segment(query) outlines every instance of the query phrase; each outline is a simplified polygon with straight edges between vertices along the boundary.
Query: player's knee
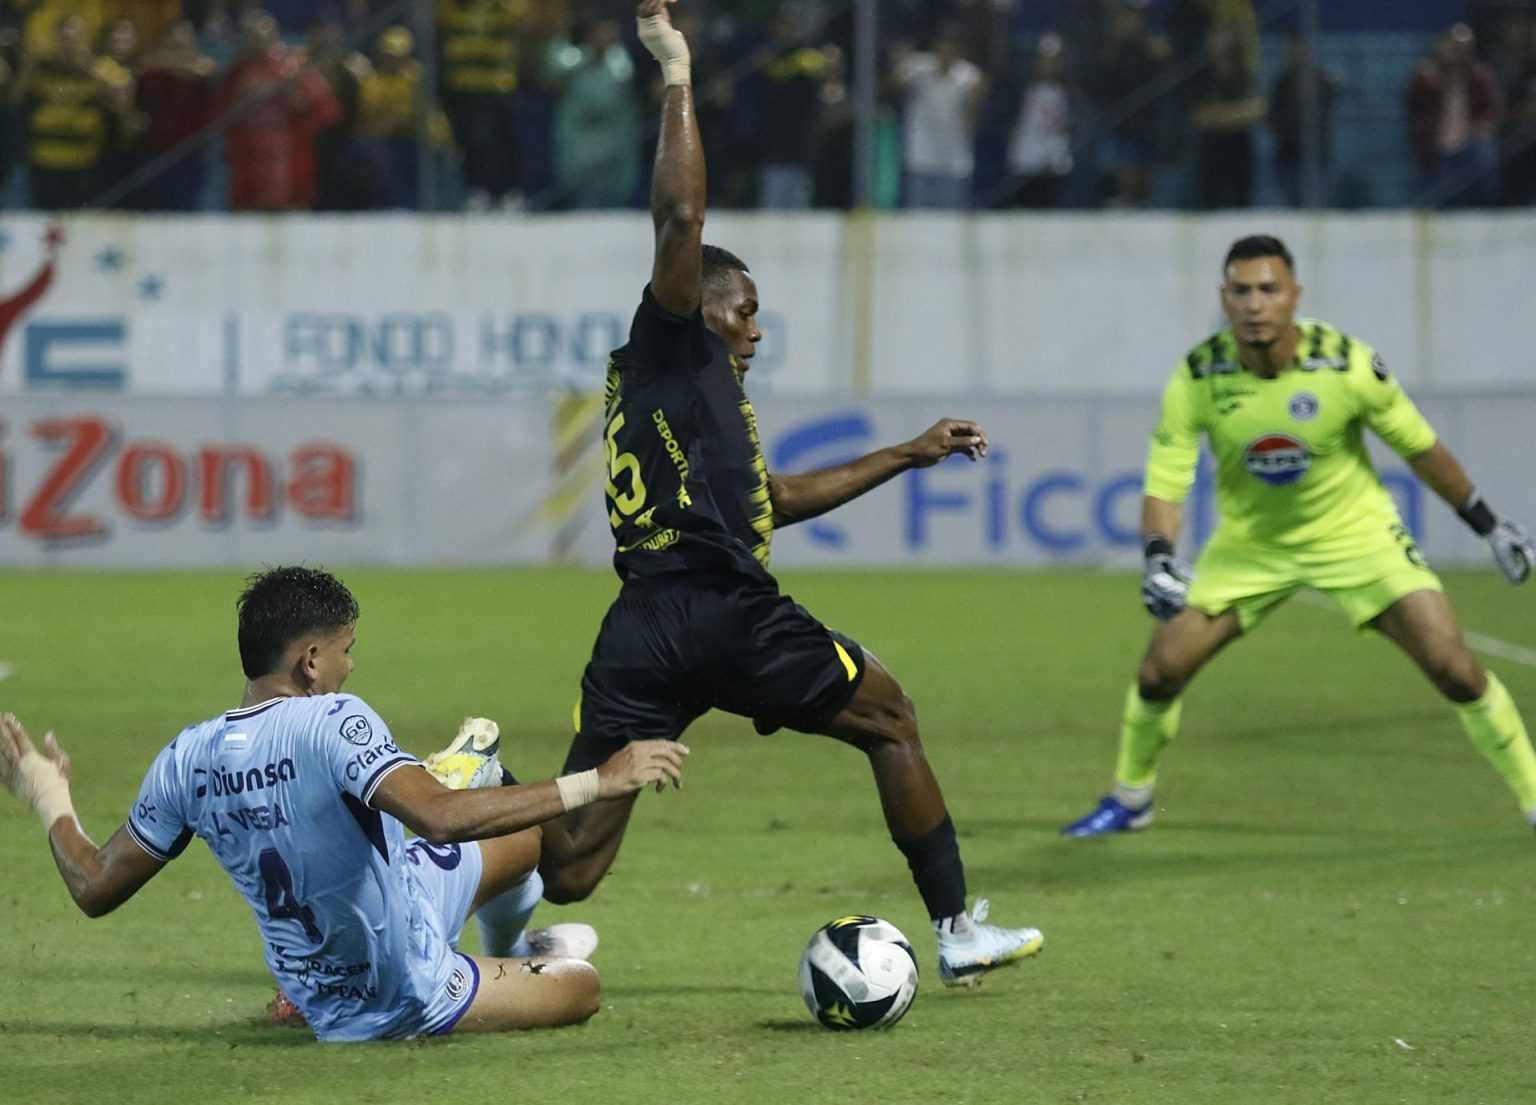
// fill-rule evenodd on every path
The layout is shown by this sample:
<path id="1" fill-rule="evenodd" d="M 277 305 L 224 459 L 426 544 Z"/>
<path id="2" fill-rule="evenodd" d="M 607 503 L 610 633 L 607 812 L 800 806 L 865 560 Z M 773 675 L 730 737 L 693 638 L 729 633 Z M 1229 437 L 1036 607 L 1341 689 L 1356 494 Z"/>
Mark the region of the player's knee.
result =
<path id="1" fill-rule="evenodd" d="M 589 866 L 579 862 L 553 864 L 546 860 L 538 870 L 544 881 L 543 899 L 553 904 L 562 905 L 582 901 L 589 897 L 602 877 L 603 871 L 595 871 Z"/>
<path id="2" fill-rule="evenodd" d="M 584 1023 L 597 1013 L 601 1006 L 601 985 L 597 971 L 589 964 L 583 962 L 570 973 L 569 980 L 572 984 L 572 993 L 569 1005 L 569 1018 L 565 1023 L 570 1026 Z"/>
<path id="3" fill-rule="evenodd" d="M 915 704 L 912 699 L 898 688 L 896 693 L 887 700 L 880 703 L 878 708 L 870 716 L 872 734 L 877 741 L 907 745 L 920 745 Z"/>
<path id="4" fill-rule="evenodd" d="M 1182 692 L 1188 681 L 1188 676 L 1153 657 L 1149 657 L 1143 660 L 1137 674 L 1137 682 L 1138 692 L 1141 698 L 1150 702 L 1166 701 L 1178 696 Z"/>
<path id="5" fill-rule="evenodd" d="M 1459 654 L 1450 651 L 1432 656 L 1424 664 L 1425 672 L 1442 695 L 1454 702 L 1461 703 L 1471 702 L 1481 697 L 1486 689 L 1486 678 L 1481 668 L 1471 656 L 1463 650 Z"/>

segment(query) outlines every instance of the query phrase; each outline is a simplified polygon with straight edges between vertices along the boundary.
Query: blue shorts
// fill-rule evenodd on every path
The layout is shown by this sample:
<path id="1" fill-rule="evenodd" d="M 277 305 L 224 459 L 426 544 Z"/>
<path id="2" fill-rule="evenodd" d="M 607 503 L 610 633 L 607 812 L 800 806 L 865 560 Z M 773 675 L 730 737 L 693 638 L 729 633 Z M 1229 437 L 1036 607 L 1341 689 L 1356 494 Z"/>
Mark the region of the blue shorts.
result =
<path id="1" fill-rule="evenodd" d="M 449 1032 L 469 1009 L 478 990 L 479 974 L 472 960 L 454 949 L 458 935 L 469 916 L 483 873 L 483 858 L 478 842 L 437 846 L 417 839 L 406 848 L 407 870 L 416 888 L 426 931 L 419 934 L 421 950 L 428 961 L 430 993 L 416 1035 L 437 1035 Z M 450 856 L 458 860 L 449 865 Z"/>

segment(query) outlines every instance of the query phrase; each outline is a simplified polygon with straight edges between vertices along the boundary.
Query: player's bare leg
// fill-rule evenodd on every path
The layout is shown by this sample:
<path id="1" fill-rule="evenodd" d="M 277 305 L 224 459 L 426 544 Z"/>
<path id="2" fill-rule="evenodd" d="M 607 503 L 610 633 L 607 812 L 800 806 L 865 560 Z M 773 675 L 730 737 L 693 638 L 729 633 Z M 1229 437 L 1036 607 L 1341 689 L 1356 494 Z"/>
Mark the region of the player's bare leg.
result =
<path id="1" fill-rule="evenodd" d="M 1497 676 L 1484 670 L 1468 650 L 1458 621 L 1448 599 L 1436 590 L 1415 591 L 1401 598 L 1369 624 L 1400 646 L 1455 708 L 1461 724 L 1480 753 L 1493 765 L 1514 793 L 1529 823 L 1536 827 L 1536 758 L 1525 725 L 1510 695 Z"/>
<path id="2" fill-rule="evenodd" d="M 516 886 L 521 884 L 537 869 L 541 850 L 542 830 L 536 826 L 522 831 L 481 841 L 482 874 L 472 907 L 472 912 Z"/>
<path id="3" fill-rule="evenodd" d="M 866 752 L 873 770 L 885 820 L 894 839 L 901 841 L 917 839 L 933 831 L 948 815 L 942 793 L 927 759 L 919 737 L 914 705 L 895 680 L 872 655 L 865 653 L 866 670 L 853 698 L 832 722 L 825 733 Z"/>
<path id="4" fill-rule="evenodd" d="M 592 803 L 545 824 L 539 870 L 544 882 L 544 898 L 552 903 L 561 904 L 582 900 L 589 896 L 611 867 L 622 843 L 638 792 L 622 797 Z"/>
<path id="5" fill-rule="evenodd" d="M 507 1031 L 568 1026 L 586 1022 L 600 1007 L 600 985 L 597 971 L 583 960 L 568 958 L 492 958 L 472 957 L 479 972 L 479 986 L 471 1005 L 453 1029 L 454 1033 Z"/>
<path id="6" fill-rule="evenodd" d="M 1177 732 L 1183 691 L 1197 674 L 1216 654 L 1242 633 L 1241 622 L 1233 609 L 1214 616 L 1193 607 L 1187 607 L 1155 626 L 1139 666 L 1135 684 L 1128 689 L 1125 700 L 1113 790 L 1089 813 L 1063 827 L 1062 834 L 1073 837 L 1091 837 L 1143 828 L 1151 823 L 1153 792 L 1160 755 Z"/>
<path id="7" fill-rule="evenodd" d="M 1487 676 L 1466 645 L 1459 622 L 1449 601 L 1442 592 L 1422 589 L 1403 596 L 1369 623 L 1403 650 L 1446 698 L 1455 703 L 1469 703 L 1481 697 L 1487 689 Z"/>
<path id="8" fill-rule="evenodd" d="M 826 734 L 862 750 L 870 761 L 888 830 L 905 857 L 932 920 L 939 945 L 939 975 L 946 986 L 973 986 L 989 971 L 1037 953 L 1043 944 L 1043 935 L 1034 928 L 1003 928 L 982 923 L 987 914 L 987 902 L 979 900 L 972 915 L 965 912 L 965 877 L 954 826 L 919 737 L 914 706 L 888 671 L 866 650 L 864 674 L 853 698 L 825 730 Z"/>
<path id="9" fill-rule="evenodd" d="M 1187 607 L 1172 618 L 1157 623 L 1151 635 L 1137 673 L 1137 692 L 1144 701 L 1163 702 L 1178 697 L 1197 673 L 1226 645 L 1242 634 L 1241 626 L 1235 611 L 1229 610 L 1214 616 L 1192 607 Z"/>

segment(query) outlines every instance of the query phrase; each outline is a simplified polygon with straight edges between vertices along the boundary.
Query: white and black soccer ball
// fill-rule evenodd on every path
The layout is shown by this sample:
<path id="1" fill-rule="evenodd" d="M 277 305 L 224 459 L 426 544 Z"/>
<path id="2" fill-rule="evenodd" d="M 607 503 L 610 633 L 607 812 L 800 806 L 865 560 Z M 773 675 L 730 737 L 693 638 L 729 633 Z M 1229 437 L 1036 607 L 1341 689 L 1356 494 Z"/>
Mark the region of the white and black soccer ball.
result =
<path id="1" fill-rule="evenodd" d="M 903 1017 L 917 992 L 919 969 L 911 946 L 902 933 L 888 922 L 869 915 L 844 916 L 828 923 L 814 934 L 801 957 L 799 972 L 800 993 L 813 1016 L 826 1028 L 841 1030 L 889 1027 Z"/>

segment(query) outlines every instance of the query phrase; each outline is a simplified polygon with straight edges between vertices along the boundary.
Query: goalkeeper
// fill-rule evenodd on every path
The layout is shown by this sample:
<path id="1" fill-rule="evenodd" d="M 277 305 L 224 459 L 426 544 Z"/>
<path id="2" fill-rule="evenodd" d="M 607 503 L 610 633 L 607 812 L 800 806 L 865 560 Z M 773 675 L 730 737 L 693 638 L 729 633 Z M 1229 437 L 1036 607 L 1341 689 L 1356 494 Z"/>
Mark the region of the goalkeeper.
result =
<path id="1" fill-rule="evenodd" d="M 1157 621 L 1124 709 L 1114 788 L 1089 814 L 1063 828 L 1063 835 L 1085 837 L 1142 828 L 1151 822 L 1158 761 L 1178 727 L 1183 691 L 1197 672 L 1231 640 L 1250 632 L 1298 589 L 1311 585 L 1336 600 L 1356 625 L 1377 630 L 1401 647 L 1448 700 L 1473 743 L 1505 779 L 1532 825 L 1536 827 L 1536 758 L 1519 712 L 1502 683 L 1473 659 L 1437 576 L 1429 569 L 1369 459 L 1361 430 L 1367 426 L 1408 462 L 1413 472 L 1487 542 L 1500 569 L 1512 584 L 1524 582 L 1536 561 L 1536 549 L 1521 527 L 1496 515 L 1372 349 L 1323 322 L 1293 318 L 1300 295 L 1291 254 L 1276 237 L 1256 236 L 1237 241 L 1226 256 L 1220 302 L 1231 326 L 1196 347 L 1170 379 L 1149 450 L 1142 518 L 1145 564 L 1142 600 Z M 1208 436 L 1216 467 L 1220 522 L 1192 572 L 1175 555 L 1184 499 L 1193 481 L 1201 434 Z"/>

